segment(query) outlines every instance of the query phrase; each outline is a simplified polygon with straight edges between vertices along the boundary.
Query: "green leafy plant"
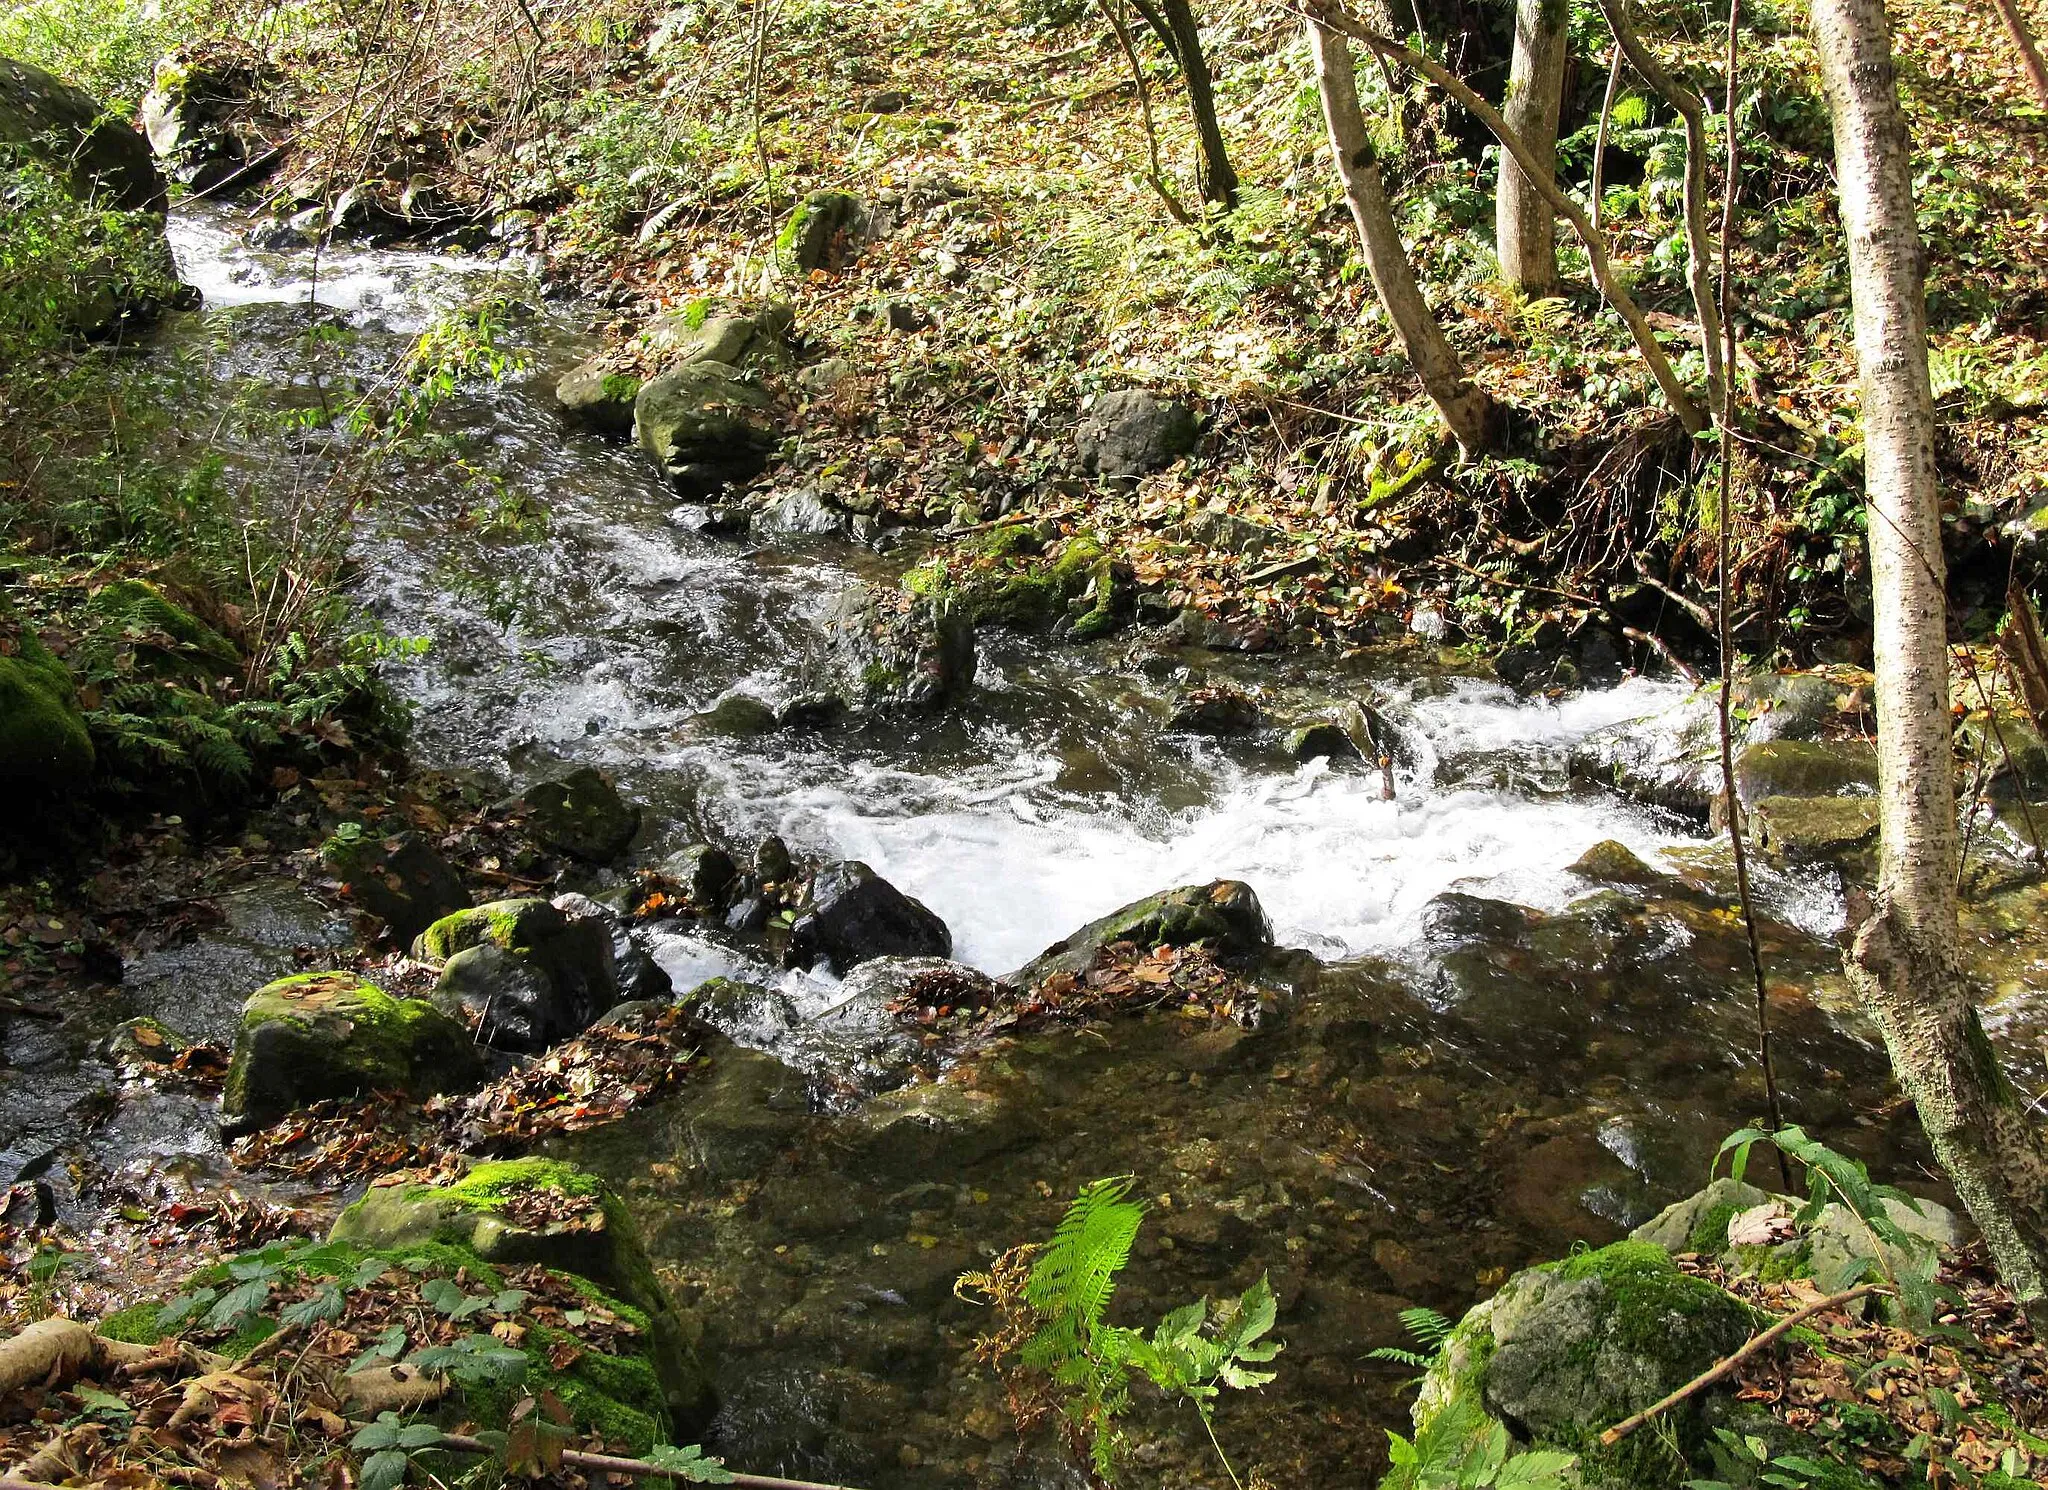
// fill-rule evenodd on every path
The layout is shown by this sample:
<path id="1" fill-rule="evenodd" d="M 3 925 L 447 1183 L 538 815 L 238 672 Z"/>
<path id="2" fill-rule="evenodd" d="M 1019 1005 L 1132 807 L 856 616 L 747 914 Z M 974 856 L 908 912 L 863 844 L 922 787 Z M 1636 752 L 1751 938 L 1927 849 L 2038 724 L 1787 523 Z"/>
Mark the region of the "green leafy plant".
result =
<path id="1" fill-rule="evenodd" d="M 1570 1482 L 1566 1477 L 1576 1461 L 1575 1455 L 1555 1450 L 1532 1450 L 1510 1454 L 1511 1442 L 1505 1426 L 1486 1417 L 1472 1397 L 1459 1395 L 1433 1416 L 1412 1441 L 1393 1431 L 1388 1431 L 1390 1468 L 1380 1490 L 1562 1490 Z"/>
<path id="2" fill-rule="evenodd" d="M 1432 1309 L 1418 1307 L 1401 1310 L 1399 1316 L 1404 1329 L 1422 1350 L 1415 1351 L 1393 1346 L 1378 1347 L 1368 1353 L 1366 1359 L 1387 1361 L 1426 1371 L 1440 1358 L 1445 1343 L 1455 1327 L 1454 1321 Z"/>
<path id="3" fill-rule="evenodd" d="M 646 1456 L 648 1461 L 672 1472 L 686 1482 L 701 1483 L 732 1483 L 736 1477 L 719 1459 L 705 1455 L 701 1447 L 697 1445 L 678 1447 L 663 1444 L 654 1446 Z"/>
<path id="4" fill-rule="evenodd" d="M 1843 1288 L 1876 1268 L 1892 1289 L 1901 1319 L 1924 1331 L 1934 1329 L 1935 1307 L 1942 1297 L 1934 1284 L 1940 1256 L 1932 1243 L 1908 1232 L 1894 1220 L 1885 1202 L 1894 1202 L 1917 1214 L 1922 1214 L 1921 1202 L 1898 1188 L 1871 1182 L 1866 1165 L 1810 1137 L 1796 1124 L 1773 1131 L 1751 1127 L 1729 1134 L 1718 1150 L 1710 1173 L 1718 1171 L 1722 1157 L 1730 1155 L 1729 1173 L 1738 1183 L 1744 1179 L 1752 1149 L 1766 1142 L 1804 1167 L 1807 1199 L 1792 1218 L 1802 1228 L 1812 1225 L 1833 1201 L 1838 1201 L 1858 1219 L 1871 1244 L 1868 1254 L 1852 1256 L 1839 1271 L 1815 1279 L 1816 1285 L 1831 1291 Z"/>
<path id="5" fill-rule="evenodd" d="M 1057 1411 L 1079 1456 L 1084 1456 L 1099 1484 L 1116 1482 L 1123 1448 L 1117 1422 L 1131 1405 L 1131 1387 L 1139 1378 L 1193 1407 L 1234 1485 L 1240 1482 L 1216 1436 L 1212 1412 L 1222 1389 L 1252 1389 L 1272 1381 L 1275 1373 L 1261 1369 L 1282 1347 L 1266 1337 L 1277 1319 L 1277 1302 L 1264 1274 L 1236 1300 L 1217 1305 L 1202 1299 L 1167 1314 L 1149 1333 L 1107 1323 L 1106 1315 L 1147 1209 L 1129 1198 L 1135 1180 L 1125 1175 L 1083 1185 L 1046 1245 L 1013 1249 L 985 1272 L 963 1275 L 955 1289 L 962 1297 L 995 1305 L 1004 1327 L 979 1343 L 976 1354 L 1002 1372 L 1021 1426 L 1030 1427 L 1049 1409 Z"/>
<path id="6" fill-rule="evenodd" d="M 393 1490 L 405 1480 L 415 1454 L 438 1445 L 442 1437 L 441 1429 L 430 1423 L 404 1423 L 395 1413 L 386 1411 L 351 1438 L 351 1448 L 365 1454 L 358 1490 Z"/>

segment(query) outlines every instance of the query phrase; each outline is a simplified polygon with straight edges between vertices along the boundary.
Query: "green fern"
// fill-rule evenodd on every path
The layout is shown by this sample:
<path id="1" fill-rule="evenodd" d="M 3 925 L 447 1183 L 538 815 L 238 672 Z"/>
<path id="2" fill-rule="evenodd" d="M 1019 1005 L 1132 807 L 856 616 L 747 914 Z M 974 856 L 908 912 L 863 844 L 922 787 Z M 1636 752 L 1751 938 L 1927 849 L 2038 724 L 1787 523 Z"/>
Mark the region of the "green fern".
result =
<path id="1" fill-rule="evenodd" d="M 1085 1184 L 1036 1258 L 1017 1293 L 1035 1326 L 1016 1353 L 1022 1369 L 1048 1379 L 1078 1448 L 1084 1445 L 1098 1482 L 1115 1482 L 1122 1446 L 1116 1423 L 1131 1403 L 1131 1383 L 1142 1376 L 1168 1396 L 1183 1398 L 1194 1407 L 1234 1484 L 1237 1479 L 1215 1436 L 1211 1409 L 1222 1388 L 1249 1389 L 1271 1382 L 1274 1373 L 1260 1369 L 1280 1352 L 1280 1343 L 1266 1339 L 1277 1318 L 1277 1302 L 1264 1275 L 1238 1299 L 1214 1307 L 1202 1299 L 1166 1315 L 1150 1334 L 1105 1323 L 1118 1276 L 1127 1264 L 1148 1207 L 1129 1198 L 1135 1180 L 1123 1175 Z M 992 1288 L 993 1275 L 980 1273 L 962 1281 Z"/>
<path id="2" fill-rule="evenodd" d="M 1426 1306 L 1401 1310 L 1399 1316 L 1403 1326 L 1422 1351 L 1415 1351 L 1392 1346 L 1379 1347 L 1367 1353 L 1366 1359 L 1389 1361 L 1420 1371 L 1426 1371 L 1436 1364 L 1449 1337 L 1455 1328 L 1455 1321 Z"/>

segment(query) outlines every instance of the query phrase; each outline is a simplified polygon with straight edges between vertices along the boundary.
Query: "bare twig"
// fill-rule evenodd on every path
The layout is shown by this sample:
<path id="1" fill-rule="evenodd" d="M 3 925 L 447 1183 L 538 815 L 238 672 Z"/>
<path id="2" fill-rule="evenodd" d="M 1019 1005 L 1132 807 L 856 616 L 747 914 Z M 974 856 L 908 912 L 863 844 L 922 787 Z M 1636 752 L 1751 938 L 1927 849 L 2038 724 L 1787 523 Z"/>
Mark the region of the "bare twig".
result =
<path id="1" fill-rule="evenodd" d="M 1770 1345 L 1810 1317 L 1845 1305 L 1865 1296 L 1891 1292 L 1883 1285 L 1865 1283 L 1814 1302 L 1785 1317 L 1747 1342 L 1740 1348 L 1656 1403 L 1602 1432 L 1599 1442 L 1604 1447 L 1610 1447 L 1666 1411 L 1728 1375 L 1743 1361 Z"/>
<path id="2" fill-rule="evenodd" d="M 1717 577 L 1716 628 L 1721 672 L 1717 703 L 1717 718 L 1727 829 L 1733 858 L 1738 902 L 1744 924 L 1754 986 L 1757 1047 L 1770 1126 L 1774 1132 L 1784 1127 L 1773 1062 L 1766 979 L 1743 831 L 1743 807 L 1737 787 L 1732 747 L 1732 693 L 1736 660 L 1729 614 L 1735 577 L 1731 560 L 1735 443 L 1724 433 L 1735 426 L 1733 378 L 1720 381 L 1719 425 L 1722 431 L 1716 531 Z M 1732 237 L 1740 135 L 1730 122 L 1727 141 L 1726 177 L 1720 227 L 1721 246 L 1719 290 L 1722 330 L 1729 365 L 1733 363 L 1732 279 L 1728 246 Z M 1728 118 L 1732 121 L 1736 97 L 1739 0 L 1730 0 L 1726 48 Z M 1781 1149 L 1777 1152 L 1784 1188 L 1791 1189 L 1789 1162 Z"/>
<path id="3" fill-rule="evenodd" d="M 1596 232 L 1602 229 L 1604 161 L 1612 113 L 1621 74 L 1623 51 L 1618 41 L 1612 53 L 1609 75 L 1603 98 L 1591 168 L 1590 193 L 1590 220 Z"/>
<path id="4" fill-rule="evenodd" d="M 1193 219 L 1167 184 L 1160 156 L 1157 130 L 1142 64 L 1122 14 L 1120 0 L 1096 0 L 1098 8 L 1109 23 L 1128 63 L 1138 99 L 1148 155 L 1149 168 L 1146 180 L 1160 197 L 1173 219 L 1181 225 L 1192 225 Z"/>
<path id="5" fill-rule="evenodd" d="M 1656 652 L 1691 685 L 1697 687 L 1702 681 L 1699 672 L 1681 660 L 1662 638 L 1633 626 L 1625 625 L 1621 628 L 1624 636 L 1649 647 Z"/>
<path id="6" fill-rule="evenodd" d="M 564 1449 L 560 1461 L 567 1466 L 641 1478 L 655 1478 L 687 1482 L 693 1478 L 686 1473 L 643 1460 Z M 744 1490 L 852 1490 L 847 1486 L 756 1475 L 736 1474 L 727 1482 Z M 496 1452 L 490 1445 L 477 1438 L 445 1433 L 434 1447 L 455 1452 L 487 1454 Z M 6 1485 L 0 1483 L 0 1490 L 10 1490 Z"/>

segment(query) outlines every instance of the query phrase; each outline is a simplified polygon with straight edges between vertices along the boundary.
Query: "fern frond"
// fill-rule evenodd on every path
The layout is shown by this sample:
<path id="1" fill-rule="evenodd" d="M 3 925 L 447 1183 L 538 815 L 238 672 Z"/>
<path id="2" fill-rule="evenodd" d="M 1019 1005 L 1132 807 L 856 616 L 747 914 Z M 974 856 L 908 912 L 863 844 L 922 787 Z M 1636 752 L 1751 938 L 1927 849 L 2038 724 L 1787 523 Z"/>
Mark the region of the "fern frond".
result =
<path id="1" fill-rule="evenodd" d="M 1404 1328 L 1419 1345 L 1431 1350 L 1439 1348 L 1456 1327 L 1456 1322 L 1435 1310 L 1425 1307 L 1400 1310 L 1399 1317 Z"/>
<path id="2" fill-rule="evenodd" d="M 1100 1323 L 1114 1290 L 1116 1275 L 1127 1263 L 1147 1207 L 1126 1199 L 1135 1182 L 1131 1176 L 1097 1180 L 1083 1186 L 1033 1267 L 1025 1288 L 1025 1300 L 1043 1316 L 1071 1319 L 1088 1331 Z"/>

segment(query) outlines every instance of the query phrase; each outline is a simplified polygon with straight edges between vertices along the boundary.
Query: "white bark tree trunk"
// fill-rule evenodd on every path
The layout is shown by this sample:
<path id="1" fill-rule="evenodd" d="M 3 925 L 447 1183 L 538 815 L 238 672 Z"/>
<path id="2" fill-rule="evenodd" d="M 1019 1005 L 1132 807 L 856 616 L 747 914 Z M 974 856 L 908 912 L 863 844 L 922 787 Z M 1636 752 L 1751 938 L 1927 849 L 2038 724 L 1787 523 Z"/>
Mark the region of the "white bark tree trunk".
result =
<path id="1" fill-rule="evenodd" d="M 1501 412 L 1491 397 L 1471 383 L 1422 293 L 1386 197 L 1358 97 L 1352 52 L 1345 37 L 1309 20 L 1306 25 L 1332 153 L 1359 234 L 1367 267 L 1382 305 L 1394 325 L 1408 359 L 1460 445 L 1470 453 L 1497 448 L 1503 433 Z"/>
<path id="2" fill-rule="evenodd" d="M 1518 0 L 1509 81 L 1501 112 L 1509 126 L 1527 146 L 1548 175 L 1555 172 L 1557 136 L 1568 50 L 1568 7 L 1563 0 Z M 1555 242 L 1555 215 L 1550 203 L 1506 151 L 1502 151 L 1496 201 L 1496 243 L 1503 281 L 1537 297 L 1554 293 L 1558 283 Z"/>
<path id="3" fill-rule="evenodd" d="M 1873 591 L 1881 839 L 1878 902 L 1856 933 L 1848 969 L 1887 1043 L 1893 1065 L 1941 1162 L 1986 1239 L 2001 1274 L 2039 1327 L 2048 1323 L 2048 1148 L 2000 1069 L 1962 978 L 1956 904 L 1957 842 L 1948 675 L 1945 588 L 1927 351 L 1923 253 L 1912 190 L 1911 142 L 1898 98 L 1883 0 L 1813 0 L 1813 28 L 1832 117 L 1859 361 Z"/>

